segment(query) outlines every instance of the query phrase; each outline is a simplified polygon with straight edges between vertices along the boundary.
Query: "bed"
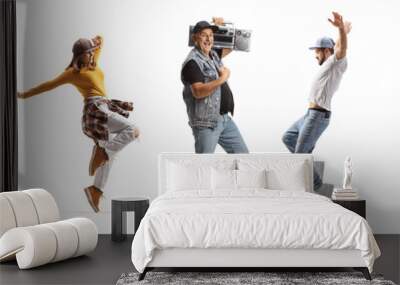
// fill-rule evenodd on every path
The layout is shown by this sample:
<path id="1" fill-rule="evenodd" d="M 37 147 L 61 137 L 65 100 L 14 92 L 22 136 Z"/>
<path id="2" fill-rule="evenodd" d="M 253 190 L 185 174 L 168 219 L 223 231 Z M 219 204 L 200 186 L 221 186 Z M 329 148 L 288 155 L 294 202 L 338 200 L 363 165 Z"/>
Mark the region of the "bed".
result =
<path id="1" fill-rule="evenodd" d="M 370 279 L 374 261 L 379 256 L 380 252 L 367 221 L 358 215 L 334 203 L 328 198 L 313 192 L 313 156 L 308 154 L 267 153 L 245 154 L 200 154 L 164 153 L 159 156 L 158 186 L 159 196 L 152 202 L 135 235 L 132 245 L 132 262 L 140 274 L 139 279 L 143 279 L 148 271 L 155 268 L 212 267 L 236 268 L 242 271 L 246 268 L 295 267 L 351 267 L 362 271 L 366 279 Z"/>

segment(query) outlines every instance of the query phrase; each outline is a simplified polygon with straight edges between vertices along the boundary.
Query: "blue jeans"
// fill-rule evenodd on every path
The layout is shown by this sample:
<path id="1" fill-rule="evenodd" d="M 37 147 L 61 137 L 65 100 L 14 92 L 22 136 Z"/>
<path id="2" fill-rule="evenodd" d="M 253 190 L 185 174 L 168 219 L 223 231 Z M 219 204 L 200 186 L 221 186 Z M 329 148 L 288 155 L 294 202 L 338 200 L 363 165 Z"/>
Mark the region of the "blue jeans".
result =
<path id="1" fill-rule="evenodd" d="M 236 125 L 229 115 L 225 114 L 226 115 L 220 115 L 218 121 L 216 128 L 198 127 L 193 127 L 192 129 L 195 140 L 195 153 L 214 153 L 217 143 L 228 153 L 249 153 L 248 149 Z"/>
<path id="2" fill-rule="evenodd" d="M 330 119 L 330 113 L 323 112 L 309 109 L 306 114 L 292 125 L 285 133 L 282 138 L 283 142 L 291 153 L 312 153 L 313 150 L 319 138 L 328 126 Z M 320 176 L 314 170 L 314 189 L 319 188 L 322 184 Z"/>

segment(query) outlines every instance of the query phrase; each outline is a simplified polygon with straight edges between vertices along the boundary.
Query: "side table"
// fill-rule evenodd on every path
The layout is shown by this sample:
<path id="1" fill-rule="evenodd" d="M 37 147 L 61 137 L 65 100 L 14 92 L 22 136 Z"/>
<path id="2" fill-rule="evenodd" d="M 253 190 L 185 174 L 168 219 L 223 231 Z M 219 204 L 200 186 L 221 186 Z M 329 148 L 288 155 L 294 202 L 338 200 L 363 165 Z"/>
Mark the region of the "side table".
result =
<path id="1" fill-rule="evenodd" d="M 111 215 L 112 225 L 112 241 L 122 241 L 126 239 L 126 225 L 127 221 L 126 216 L 126 212 L 133 211 L 135 220 L 134 223 L 136 233 L 140 223 L 146 212 L 149 206 L 149 199 L 141 197 L 126 197 L 122 198 L 112 198 L 112 211 Z"/>
<path id="2" fill-rule="evenodd" d="M 356 213 L 365 219 L 366 219 L 366 200 L 332 200 L 333 202 L 342 206 L 343 207 Z"/>

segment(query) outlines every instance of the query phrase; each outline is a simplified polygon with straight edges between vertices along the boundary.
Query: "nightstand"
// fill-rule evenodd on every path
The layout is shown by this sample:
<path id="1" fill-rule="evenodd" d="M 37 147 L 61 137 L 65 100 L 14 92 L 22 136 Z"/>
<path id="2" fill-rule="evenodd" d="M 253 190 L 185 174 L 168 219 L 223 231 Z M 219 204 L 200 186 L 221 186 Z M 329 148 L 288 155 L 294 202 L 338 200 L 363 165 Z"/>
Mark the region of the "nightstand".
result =
<path id="1" fill-rule="evenodd" d="M 130 211 L 134 211 L 135 221 L 134 220 L 135 228 L 135 234 L 140 223 L 146 212 L 149 206 L 149 199 L 140 197 L 131 197 L 127 198 L 112 198 L 112 211 L 111 215 L 112 225 L 112 241 L 122 241 L 126 239 L 126 225 L 127 223 L 126 212 Z"/>
<path id="2" fill-rule="evenodd" d="M 366 218 L 366 200 L 331 200 L 335 203 L 340 205 L 345 208 L 354 212 L 361 216 L 361 217 Z"/>

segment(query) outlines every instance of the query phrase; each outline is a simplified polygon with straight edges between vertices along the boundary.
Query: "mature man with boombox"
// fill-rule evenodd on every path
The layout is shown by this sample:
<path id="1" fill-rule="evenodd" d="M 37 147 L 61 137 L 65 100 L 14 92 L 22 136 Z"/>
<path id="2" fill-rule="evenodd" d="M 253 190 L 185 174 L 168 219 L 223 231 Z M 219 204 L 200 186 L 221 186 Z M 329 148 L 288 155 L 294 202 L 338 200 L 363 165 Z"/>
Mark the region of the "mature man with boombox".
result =
<path id="1" fill-rule="evenodd" d="M 214 37 L 214 32 L 218 31 L 218 25 L 222 26 L 224 22 L 222 18 L 213 18 L 213 25 L 205 21 L 201 21 L 194 25 L 192 39 L 195 45 L 189 53 L 182 66 L 181 75 L 181 80 L 184 85 L 183 94 L 183 98 L 187 108 L 187 112 L 195 141 L 195 153 L 214 153 L 217 143 L 228 153 L 248 153 L 248 149 L 242 137 L 238 128 L 229 114 L 233 115 L 234 111 L 234 101 L 232 92 L 227 81 L 230 75 L 230 70 L 222 64 L 221 59 L 230 53 L 233 50 L 225 48 L 217 50 L 213 49 Z"/>

